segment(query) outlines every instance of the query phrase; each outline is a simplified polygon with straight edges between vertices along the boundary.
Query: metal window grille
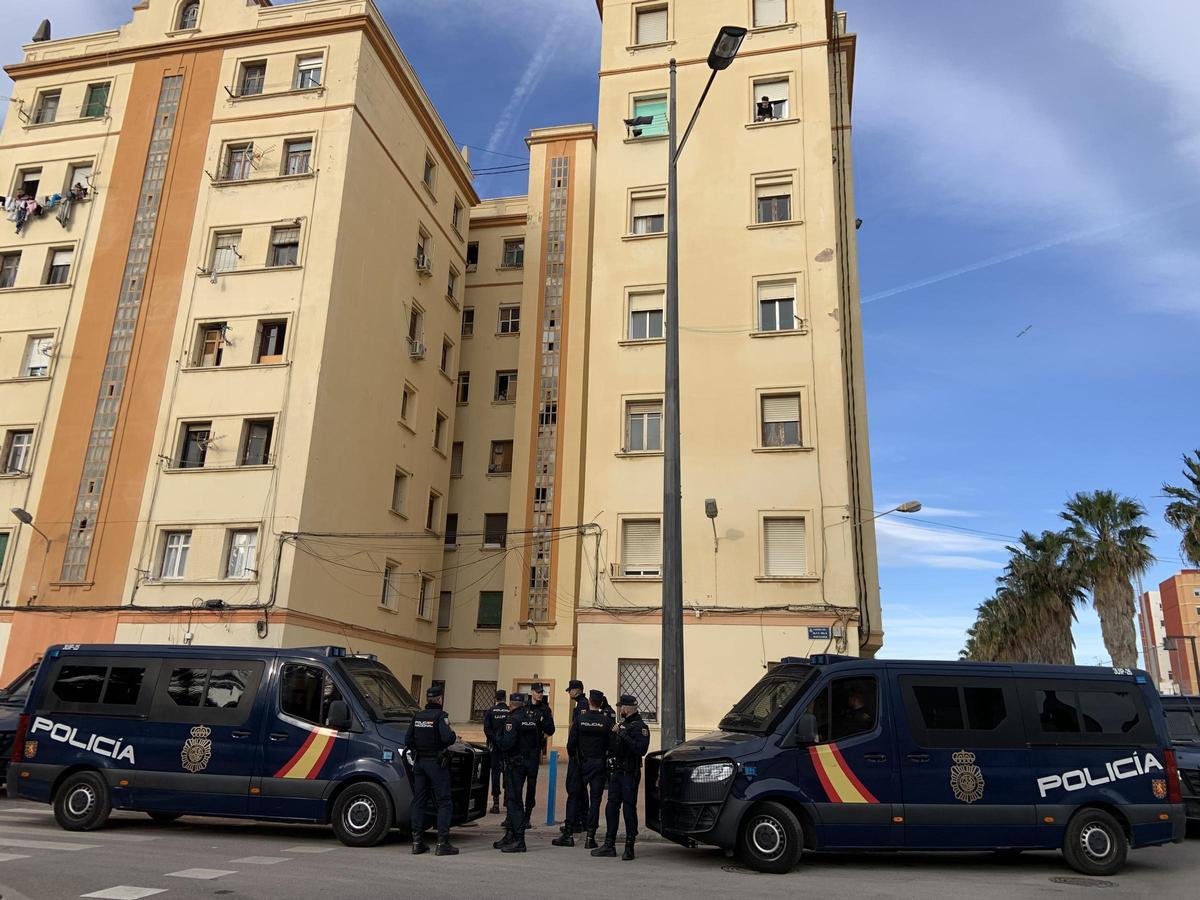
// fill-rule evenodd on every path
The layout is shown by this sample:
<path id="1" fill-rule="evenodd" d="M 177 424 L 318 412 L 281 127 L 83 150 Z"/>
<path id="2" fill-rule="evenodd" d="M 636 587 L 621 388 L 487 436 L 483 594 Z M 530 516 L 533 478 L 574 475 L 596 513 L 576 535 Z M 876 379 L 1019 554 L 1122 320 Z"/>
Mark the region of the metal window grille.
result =
<path id="1" fill-rule="evenodd" d="M 482 722 L 487 711 L 491 709 L 495 702 L 495 694 L 497 687 L 497 681 L 472 681 L 470 720 L 474 722 Z"/>
<path id="2" fill-rule="evenodd" d="M 619 659 L 618 664 L 618 694 L 631 694 L 637 698 L 639 711 L 644 721 L 656 722 L 658 718 L 658 661 L 647 659 Z"/>

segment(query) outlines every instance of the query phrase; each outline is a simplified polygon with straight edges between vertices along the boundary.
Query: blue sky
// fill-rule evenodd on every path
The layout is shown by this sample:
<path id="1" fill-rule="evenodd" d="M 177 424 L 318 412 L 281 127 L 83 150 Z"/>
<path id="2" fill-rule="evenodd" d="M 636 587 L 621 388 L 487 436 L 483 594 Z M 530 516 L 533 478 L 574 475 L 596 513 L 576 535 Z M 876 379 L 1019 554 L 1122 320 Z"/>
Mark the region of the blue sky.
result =
<path id="1" fill-rule="evenodd" d="M 1176 537 L 1162 521 L 1161 482 L 1180 479 L 1180 455 L 1200 446 L 1194 401 L 1200 335 L 1200 58 L 1192 46 L 1200 28 L 1200 6 L 1187 0 L 1155 0 L 1133 15 L 1122 0 L 1011 0 L 1002 4 L 842 0 L 859 39 L 854 118 L 860 256 L 874 479 L 878 509 L 917 497 L 927 506 L 917 517 L 891 516 L 879 522 L 886 656 L 953 657 L 1005 558 L 1004 545 L 1021 531 L 1057 527 L 1057 512 L 1073 492 L 1108 487 L 1146 503 L 1160 561 L 1145 581 L 1151 586 L 1181 567 Z M 382 0 L 380 7 L 458 142 L 469 144 L 476 169 L 518 162 L 527 130 L 542 125 L 595 121 L 599 34 L 593 0 Z M 43 15 L 52 18 L 57 36 L 107 28 L 128 18 L 129 0 L 43 0 L 9 10 L 0 52 L 11 61 Z M 1082 608 L 1076 632 L 1079 663 L 1107 662 L 1094 612 Z M 479 177 L 483 197 L 525 192 L 525 175 Z"/>

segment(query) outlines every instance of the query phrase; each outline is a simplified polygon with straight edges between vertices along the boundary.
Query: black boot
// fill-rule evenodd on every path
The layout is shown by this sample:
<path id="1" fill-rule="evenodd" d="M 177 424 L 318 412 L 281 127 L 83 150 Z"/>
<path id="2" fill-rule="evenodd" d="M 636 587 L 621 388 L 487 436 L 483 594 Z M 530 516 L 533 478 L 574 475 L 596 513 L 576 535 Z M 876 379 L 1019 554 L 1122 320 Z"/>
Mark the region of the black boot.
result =
<path id="1" fill-rule="evenodd" d="M 459 849 L 453 846 L 447 837 L 438 841 L 435 851 L 435 856 L 451 856 L 460 854 Z"/>
<path id="2" fill-rule="evenodd" d="M 416 835 L 413 840 L 412 855 L 418 855 L 423 854 L 429 851 L 429 848 L 420 835 Z"/>
<path id="3" fill-rule="evenodd" d="M 596 849 L 598 845 L 595 839 L 595 831 L 591 830 L 586 832 L 586 837 L 584 845 L 584 849 Z"/>
<path id="4" fill-rule="evenodd" d="M 530 817 L 531 813 L 526 813 L 524 817 L 523 826 L 525 830 L 531 830 L 534 826 L 531 825 Z"/>
<path id="5" fill-rule="evenodd" d="M 493 843 L 493 848 L 502 850 L 506 846 L 515 841 L 515 834 L 510 830 L 506 829 L 503 837 L 499 840 Z"/>
<path id="6" fill-rule="evenodd" d="M 635 856 L 634 847 L 635 843 L 634 839 L 626 839 L 624 852 L 621 858 L 625 861 L 635 860 Z"/>
<path id="7" fill-rule="evenodd" d="M 615 858 L 617 855 L 615 848 L 615 839 L 606 835 L 603 846 L 591 851 L 591 856 L 596 857 L 611 857 Z"/>
<path id="8" fill-rule="evenodd" d="M 500 813 L 499 798 L 494 796 L 492 806 L 490 811 L 492 814 L 496 814 Z"/>
<path id="9" fill-rule="evenodd" d="M 526 846 L 523 834 L 522 835 L 514 838 L 513 842 L 501 847 L 501 851 L 505 853 L 521 853 L 526 852 Z"/>
<path id="10" fill-rule="evenodd" d="M 572 831 L 569 826 L 565 825 L 561 828 L 561 833 L 559 837 L 551 841 L 552 845 L 563 847 L 573 847 L 575 843 Z"/>

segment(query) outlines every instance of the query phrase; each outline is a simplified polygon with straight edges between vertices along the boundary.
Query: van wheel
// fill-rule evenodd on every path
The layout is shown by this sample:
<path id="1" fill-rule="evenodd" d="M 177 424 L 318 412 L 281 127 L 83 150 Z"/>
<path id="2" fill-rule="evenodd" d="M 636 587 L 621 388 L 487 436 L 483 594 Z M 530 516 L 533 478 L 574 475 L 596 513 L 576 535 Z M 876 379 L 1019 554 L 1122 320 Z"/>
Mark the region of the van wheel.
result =
<path id="1" fill-rule="evenodd" d="M 1120 823 L 1108 812 L 1098 809 L 1084 809 L 1075 815 L 1068 824 L 1063 843 L 1063 853 L 1067 862 L 1075 871 L 1092 876 L 1107 876 L 1115 874 L 1124 867 L 1128 850 L 1128 841 Z"/>
<path id="2" fill-rule="evenodd" d="M 796 866 L 801 857 L 803 838 L 803 828 L 795 814 L 785 806 L 772 802 L 763 802 L 754 807 L 741 826 L 739 837 L 739 856 L 746 865 L 758 871 L 777 874 L 787 873 Z"/>
<path id="3" fill-rule="evenodd" d="M 60 786 L 54 797 L 54 815 L 61 828 L 70 831 L 90 831 L 101 827 L 107 820 L 111 811 L 111 802 L 109 788 L 101 775 L 94 771 L 82 771 L 69 776 Z"/>
<path id="4" fill-rule="evenodd" d="M 373 782 L 358 782 L 347 787 L 338 797 L 333 807 L 332 827 L 336 836 L 347 846 L 360 847 L 375 846 L 386 837 L 392 826 L 393 814 L 391 799 L 383 787 Z"/>
<path id="5" fill-rule="evenodd" d="M 152 811 L 147 813 L 150 818 L 156 823 L 165 824 L 173 822 L 181 818 L 182 814 L 178 813 L 156 811 Z"/>

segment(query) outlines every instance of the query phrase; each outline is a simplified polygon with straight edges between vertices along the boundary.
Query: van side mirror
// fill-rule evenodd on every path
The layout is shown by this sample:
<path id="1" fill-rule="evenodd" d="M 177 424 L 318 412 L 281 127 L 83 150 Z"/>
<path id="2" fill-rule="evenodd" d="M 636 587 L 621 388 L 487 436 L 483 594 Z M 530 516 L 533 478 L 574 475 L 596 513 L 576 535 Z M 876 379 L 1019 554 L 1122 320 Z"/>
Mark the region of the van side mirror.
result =
<path id="1" fill-rule="evenodd" d="M 353 722 L 347 703 L 342 700 L 336 700 L 331 702 L 326 715 L 326 726 L 339 731 L 347 731 L 352 727 Z"/>
<path id="2" fill-rule="evenodd" d="M 818 743 L 819 739 L 816 716 L 810 713 L 805 713 L 798 718 L 793 733 L 793 739 L 798 746 L 806 746 Z"/>

